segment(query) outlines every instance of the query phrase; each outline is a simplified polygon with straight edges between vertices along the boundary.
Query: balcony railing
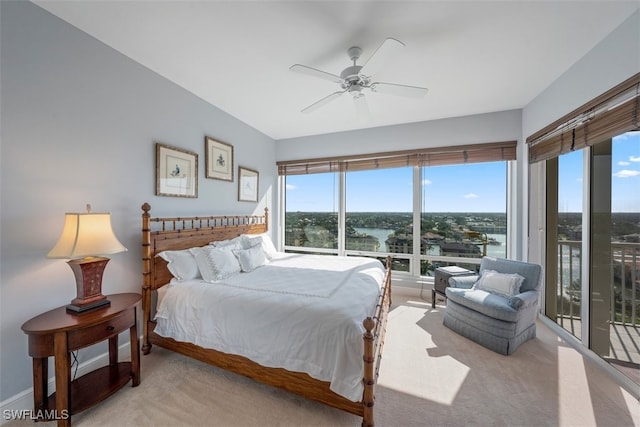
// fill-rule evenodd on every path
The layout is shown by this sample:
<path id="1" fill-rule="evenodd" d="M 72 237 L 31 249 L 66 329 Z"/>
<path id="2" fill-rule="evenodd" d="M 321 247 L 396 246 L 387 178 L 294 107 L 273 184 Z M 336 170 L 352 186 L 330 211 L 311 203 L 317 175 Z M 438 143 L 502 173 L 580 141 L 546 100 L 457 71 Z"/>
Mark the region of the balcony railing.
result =
<path id="1" fill-rule="evenodd" d="M 640 284 L 640 243 L 625 243 L 617 242 L 612 244 L 610 289 L 611 295 L 610 322 L 627 326 L 638 326 L 640 311 L 639 293 L 638 288 Z M 571 318 L 580 314 L 581 294 L 581 280 L 582 265 L 581 248 L 582 242 L 576 241 L 563 240 L 558 242 L 558 315 Z"/>

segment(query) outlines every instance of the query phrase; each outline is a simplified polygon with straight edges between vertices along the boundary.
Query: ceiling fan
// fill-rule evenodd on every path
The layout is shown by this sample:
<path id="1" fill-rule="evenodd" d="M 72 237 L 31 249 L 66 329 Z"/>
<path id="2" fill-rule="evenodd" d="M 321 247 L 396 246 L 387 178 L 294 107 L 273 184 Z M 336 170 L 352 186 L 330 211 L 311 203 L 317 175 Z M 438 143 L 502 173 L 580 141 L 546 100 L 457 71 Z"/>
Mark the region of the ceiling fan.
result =
<path id="1" fill-rule="evenodd" d="M 399 49 L 405 46 L 402 42 L 393 38 L 387 38 L 363 65 L 355 65 L 362 53 L 362 49 L 356 45 L 348 49 L 347 53 L 353 64 L 345 69 L 338 75 L 300 64 L 294 64 L 289 70 L 331 81 L 340 85 L 341 90 L 332 93 L 301 110 L 302 113 L 310 113 L 347 93 L 352 95 L 358 115 L 365 117 L 369 115 L 368 105 L 365 97 L 364 90 L 369 90 L 373 92 L 390 94 L 414 98 L 422 98 L 429 89 L 421 87 L 373 81 L 373 76 L 383 64 L 389 60 Z"/>

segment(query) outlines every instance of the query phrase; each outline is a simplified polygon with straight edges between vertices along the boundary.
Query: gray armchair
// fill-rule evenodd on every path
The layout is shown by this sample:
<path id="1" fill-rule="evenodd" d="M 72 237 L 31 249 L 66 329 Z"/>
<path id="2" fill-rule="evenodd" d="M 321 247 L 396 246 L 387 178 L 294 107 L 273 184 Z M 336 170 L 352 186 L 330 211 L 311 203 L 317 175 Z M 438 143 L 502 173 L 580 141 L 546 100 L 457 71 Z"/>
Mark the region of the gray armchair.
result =
<path id="1" fill-rule="evenodd" d="M 536 336 L 536 322 L 541 282 L 541 265 L 513 260 L 485 257 L 481 260 L 479 276 L 450 277 L 446 290 L 447 302 L 443 322 L 446 327 L 496 352 L 507 355 L 511 354 L 524 342 Z M 488 280 L 478 281 L 486 271 L 485 278 L 496 277 L 507 278 L 493 288 L 487 285 Z M 514 273 L 524 277 L 523 281 L 516 277 L 516 282 L 508 282 Z M 503 283 L 513 283 L 511 291 L 505 291 Z M 489 270 L 507 275 L 497 275 Z"/>

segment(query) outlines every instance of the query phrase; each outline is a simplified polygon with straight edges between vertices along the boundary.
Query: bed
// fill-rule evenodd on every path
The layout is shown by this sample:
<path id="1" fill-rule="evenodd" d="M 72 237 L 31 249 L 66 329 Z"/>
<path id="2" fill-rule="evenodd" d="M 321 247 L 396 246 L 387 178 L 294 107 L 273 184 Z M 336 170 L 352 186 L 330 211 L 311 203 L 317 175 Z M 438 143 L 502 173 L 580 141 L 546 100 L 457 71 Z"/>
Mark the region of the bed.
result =
<path id="1" fill-rule="evenodd" d="M 165 255 L 168 251 L 181 252 L 190 248 L 201 248 L 206 251 L 218 243 L 263 236 L 268 230 L 268 210 L 262 215 L 171 217 L 151 218 L 149 203 L 142 205 L 143 321 L 143 353 L 147 354 L 156 345 L 348 412 L 362 417 L 362 426 L 374 426 L 375 387 L 382 354 L 387 317 L 391 301 L 390 289 L 391 279 L 390 258 L 385 268 L 375 266 L 379 261 L 349 257 L 289 254 L 280 253 L 252 272 L 238 274 L 215 284 L 184 280 L 178 283 L 168 267 Z M 281 356 L 277 350 L 266 348 L 264 341 L 256 344 L 260 351 L 244 351 L 252 339 L 232 337 L 219 337 L 229 325 L 243 324 L 239 317 L 234 318 L 231 302 L 242 305 L 235 313 L 256 313 L 257 318 L 244 323 L 244 329 L 275 330 L 280 336 L 301 333 L 294 350 L 299 357 Z M 173 319 L 169 307 L 178 301 L 185 305 L 178 309 L 188 317 L 203 306 L 210 312 L 222 312 L 222 317 L 208 320 L 207 331 L 217 331 L 206 336 L 188 332 Z M 327 352 L 329 356 L 338 353 L 331 372 L 322 367 L 314 368 L 322 350 L 302 342 L 303 335 L 311 335 L 316 340 L 330 340 L 322 347 L 335 349 Z M 299 325 L 295 314 L 283 315 L 279 304 L 291 300 L 304 315 L 306 326 Z M 349 339 L 336 337 L 336 331 L 321 337 L 323 327 L 333 331 L 343 328 L 336 323 L 340 317 L 334 313 L 345 313 L 344 328 Z M 328 289 L 315 282 L 311 270 L 318 270 L 331 281 Z M 198 304 L 204 294 L 216 293 L 212 298 L 225 301 L 213 309 L 215 303 Z M 362 301 L 359 307 L 345 311 L 349 294 Z M 296 360 L 306 366 L 281 364 L 282 358 Z M 187 296 L 185 288 L 195 290 L 197 297 Z M 369 283 L 373 277 L 377 282 L 375 289 Z M 358 333 L 357 340 L 352 340 L 356 326 Z M 271 280 L 269 285 L 256 280 Z M 259 297 L 252 297 L 253 292 L 259 292 Z M 329 316 L 319 310 L 329 310 Z M 282 277 L 274 281 L 268 277 Z M 200 312 L 193 317 L 201 318 Z"/>

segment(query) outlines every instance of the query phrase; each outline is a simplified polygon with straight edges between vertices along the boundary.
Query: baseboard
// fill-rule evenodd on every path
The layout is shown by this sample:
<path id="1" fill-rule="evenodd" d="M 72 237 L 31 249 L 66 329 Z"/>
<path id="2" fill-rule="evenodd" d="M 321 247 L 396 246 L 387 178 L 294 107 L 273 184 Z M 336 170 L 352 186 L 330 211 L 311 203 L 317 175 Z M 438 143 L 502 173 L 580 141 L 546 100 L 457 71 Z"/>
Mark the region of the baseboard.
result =
<path id="1" fill-rule="evenodd" d="M 2 413 L 0 420 L 0 425 L 7 423 L 19 417 L 29 417 L 28 411 L 34 410 L 33 393 L 32 387 L 0 402 L 0 409 Z M 108 351 L 79 365 L 76 376 L 79 377 L 96 369 L 107 365 L 109 362 Z M 118 347 L 118 360 L 130 360 L 130 343 L 128 342 Z M 55 377 L 50 377 L 48 381 L 48 388 L 49 394 L 55 391 Z"/>

